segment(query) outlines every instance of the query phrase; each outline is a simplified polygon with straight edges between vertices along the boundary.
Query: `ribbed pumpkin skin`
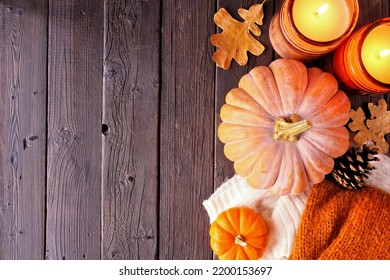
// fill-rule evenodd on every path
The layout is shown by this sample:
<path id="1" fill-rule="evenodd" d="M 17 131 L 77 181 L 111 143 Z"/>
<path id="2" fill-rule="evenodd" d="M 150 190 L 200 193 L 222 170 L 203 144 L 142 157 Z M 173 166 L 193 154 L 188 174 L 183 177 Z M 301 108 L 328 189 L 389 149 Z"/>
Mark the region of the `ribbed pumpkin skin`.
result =
<path id="1" fill-rule="evenodd" d="M 232 89 L 226 96 L 226 103 L 222 106 L 220 114 L 222 122 L 218 128 L 218 137 L 225 144 L 224 149 L 225 156 L 234 163 L 235 172 L 239 175 L 246 178 L 247 183 L 254 188 L 266 188 L 271 192 L 278 195 L 297 194 L 305 190 L 308 185 L 321 182 L 327 174 L 331 172 L 334 164 L 333 159 L 342 155 L 349 149 L 349 135 L 347 130 L 344 126 L 349 119 L 350 101 L 344 92 L 338 89 L 338 83 L 334 77 L 318 68 L 311 68 L 307 69 L 303 63 L 290 59 L 278 59 L 271 63 L 269 67 L 261 66 L 253 68 L 250 72 L 242 77 L 237 88 Z M 296 142 L 291 142 L 283 140 L 274 140 L 275 120 L 279 117 L 290 117 L 295 114 L 299 116 L 301 120 L 308 120 L 312 127 L 301 134 Z"/>
<path id="2" fill-rule="evenodd" d="M 219 258 L 221 260 L 254 260 L 260 258 L 265 248 L 267 239 L 267 227 L 265 222 L 262 217 L 253 210 L 246 207 L 233 207 L 221 213 L 212 224 L 210 228 L 210 244 L 213 251 Z M 235 243 L 235 238 L 240 235 L 247 244 L 243 246 Z"/>

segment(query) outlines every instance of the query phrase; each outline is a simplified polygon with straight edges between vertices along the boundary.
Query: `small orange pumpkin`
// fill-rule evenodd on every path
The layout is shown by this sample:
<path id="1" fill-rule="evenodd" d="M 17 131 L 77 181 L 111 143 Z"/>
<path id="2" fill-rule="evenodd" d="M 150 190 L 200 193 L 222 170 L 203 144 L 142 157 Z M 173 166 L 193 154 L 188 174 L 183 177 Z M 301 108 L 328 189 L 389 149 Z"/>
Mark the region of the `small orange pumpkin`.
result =
<path id="1" fill-rule="evenodd" d="M 215 221 L 211 224 L 210 231 L 210 244 L 214 254 L 218 256 L 220 260 L 254 260 L 260 258 L 265 248 L 267 239 L 267 227 L 265 222 L 262 217 L 253 210 L 247 207 L 235 207 L 224 211 L 218 215 Z"/>
<path id="2" fill-rule="evenodd" d="M 273 194 L 282 195 L 291 193 L 297 194 L 305 190 L 308 185 L 321 182 L 327 174 L 332 171 L 334 164 L 333 158 L 343 155 L 349 147 L 349 135 L 347 130 L 344 126 L 349 119 L 350 101 L 344 92 L 338 89 L 338 83 L 332 75 L 314 67 L 307 69 L 304 64 L 296 60 L 288 59 L 279 59 L 272 62 L 268 67 L 262 66 L 256 67 L 241 78 L 238 88 L 232 89 L 226 96 L 226 103 L 222 106 L 220 114 L 222 121 L 218 128 L 218 137 L 225 144 L 224 149 L 225 156 L 234 163 L 235 172 L 246 179 L 247 183 L 254 188 L 268 188 Z"/>

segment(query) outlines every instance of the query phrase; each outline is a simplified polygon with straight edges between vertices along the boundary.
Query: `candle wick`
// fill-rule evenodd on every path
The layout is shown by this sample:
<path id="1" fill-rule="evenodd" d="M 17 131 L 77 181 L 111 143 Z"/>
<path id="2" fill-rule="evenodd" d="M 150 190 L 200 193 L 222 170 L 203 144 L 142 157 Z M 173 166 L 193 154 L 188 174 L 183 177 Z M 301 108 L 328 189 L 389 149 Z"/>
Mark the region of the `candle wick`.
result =
<path id="1" fill-rule="evenodd" d="M 378 56 L 381 58 L 385 57 L 386 56 L 390 55 L 390 49 L 384 49 L 386 50 L 381 50 L 383 51 L 379 52 Z"/>
<path id="2" fill-rule="evenodd" d="M 321 5 L 316 11 L 315 15 L 318 16 L 319 16 L 325 12 L 326 12 L 329 6 L 329 5 L 330 4 L 326 3 L 322 5 Z"/>

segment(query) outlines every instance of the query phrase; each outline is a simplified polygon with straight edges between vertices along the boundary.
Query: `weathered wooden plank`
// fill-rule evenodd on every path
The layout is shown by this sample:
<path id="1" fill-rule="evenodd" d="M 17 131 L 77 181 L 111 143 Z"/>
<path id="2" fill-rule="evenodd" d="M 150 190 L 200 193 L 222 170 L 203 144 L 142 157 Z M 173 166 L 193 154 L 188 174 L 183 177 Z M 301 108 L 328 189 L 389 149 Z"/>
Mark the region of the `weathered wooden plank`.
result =
<path id="1" fill-rule="evenodd" d="M 104 1 L 82 0 L 61 1 L 51 0 L 49 5 L 48 92 L 47 195 L 47 236 L 46 259 L 99 259 L 101 254 L 100 238 L 101 232 L 101 153 L 102 140 L 101 129 L 102 109 L 103 29 Z"/>
<path id="2" fill-rule="evenodd" d="M 388 0 L 373 0 L 367 1 L 363 0 L 359 0 L 359 9 L 360 7 L 359 16 L 359 20 L 357 26 L 357 28 L 361 26 L 374 21 L 382 18 L 388 16 L 389 2 Z"/>
<path id="3" fill-rule="evenodd" d="M 46 125 L 46 92 L 47 30 L 47 3 L 43 0 L 28 1 L 18 0 L 0 2 L 0 112 L 1 116 L 0 129 L 0 259 L 44 259 L 45 217 L 45 173 Z"/>
<path id="4" fill-rule="evenodd" d="M 216 128 L 220 123 L 220 109 L 225 102 L 225 96 L 231 89 L 237 87 L 240 78 L 251 70 L 255 66 L 263 65 L 267 66 L 272 62 L 274 54 L 269 38 L 269 24 L 274 13 L 274 4 L 271 0 L 264 4 L 264 14 L 263 26 L 260 26 L 262 33 L 257 39 L 265 46 L 265 51 L 258 57 L 248 53 L 248 63 L 244 66 L 239 66 L 234 60 L 231 65 L 232 66 L 227 70 L 218 67 L 216 71 L 216 94 L 215 118 Z M 223 150 L 223 146 L 216 134 L 215 141 L 215 187 L 219 186 L 226 180 L 230 178 L 234 175 L 233 163 L 228 160 L 224 155 Z M 253 4 L 259 3 L 259 1 L 249 0 L 243 0 L 239 1 L 231 0 L 218 0 L 218 8 L 223 7 L 228 10 L 231 15 L 238 20 L 242 20 L 237 11 L 240 8 L 248 9 Z M 217 128 L 214 132 L 217 133 Z"/>
<path id="5" fill-rule="evenodd" d="M 157 259 L 158 225 L 158 132 L 159 110 L 159 71 L 160 1 L 142 1 L 106 0 L 105 27 L 104 62 L 103 155 L 103 216 L 102 259 Z"/>
<path id="6" fill-rule="evenodd" d="M 202 201 L 207 198 L 213 192 L 214 124 L 214 92 L 215 66 L 211 59 L 213 49 L 209 41 L 209 36 L 214 32 L 213 15 L 215 11 L 215 1 L 163 1 L 162 18 L 162 50 L 161 121 L 160 168 L 160 218 L 159 259 L 209 259 L 213 256 L 209 248 L 208 217 L 202 206 Z"/>

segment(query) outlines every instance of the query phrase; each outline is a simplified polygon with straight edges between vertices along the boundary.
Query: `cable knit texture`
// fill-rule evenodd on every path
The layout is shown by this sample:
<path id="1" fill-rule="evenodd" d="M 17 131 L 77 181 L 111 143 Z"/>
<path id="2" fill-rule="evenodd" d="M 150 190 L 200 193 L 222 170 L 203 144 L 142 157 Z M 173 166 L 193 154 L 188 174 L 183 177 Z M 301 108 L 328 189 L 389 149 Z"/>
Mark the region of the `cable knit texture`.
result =
<path id="1" fill-rule="evenodd" d="M 365 188 L 360 191 L 353 191 L 341 188 L 331 181 L 327 180 L 313 187 L 306 202 L 306 206 L 304 210 L 291 253 L 289 259 L 303 259 L 307 260 L 318 259 L 345 259 L 349 260 L 360 259 L 390 259 L 390 195 L 382 191 L 375 188 Z"/>

